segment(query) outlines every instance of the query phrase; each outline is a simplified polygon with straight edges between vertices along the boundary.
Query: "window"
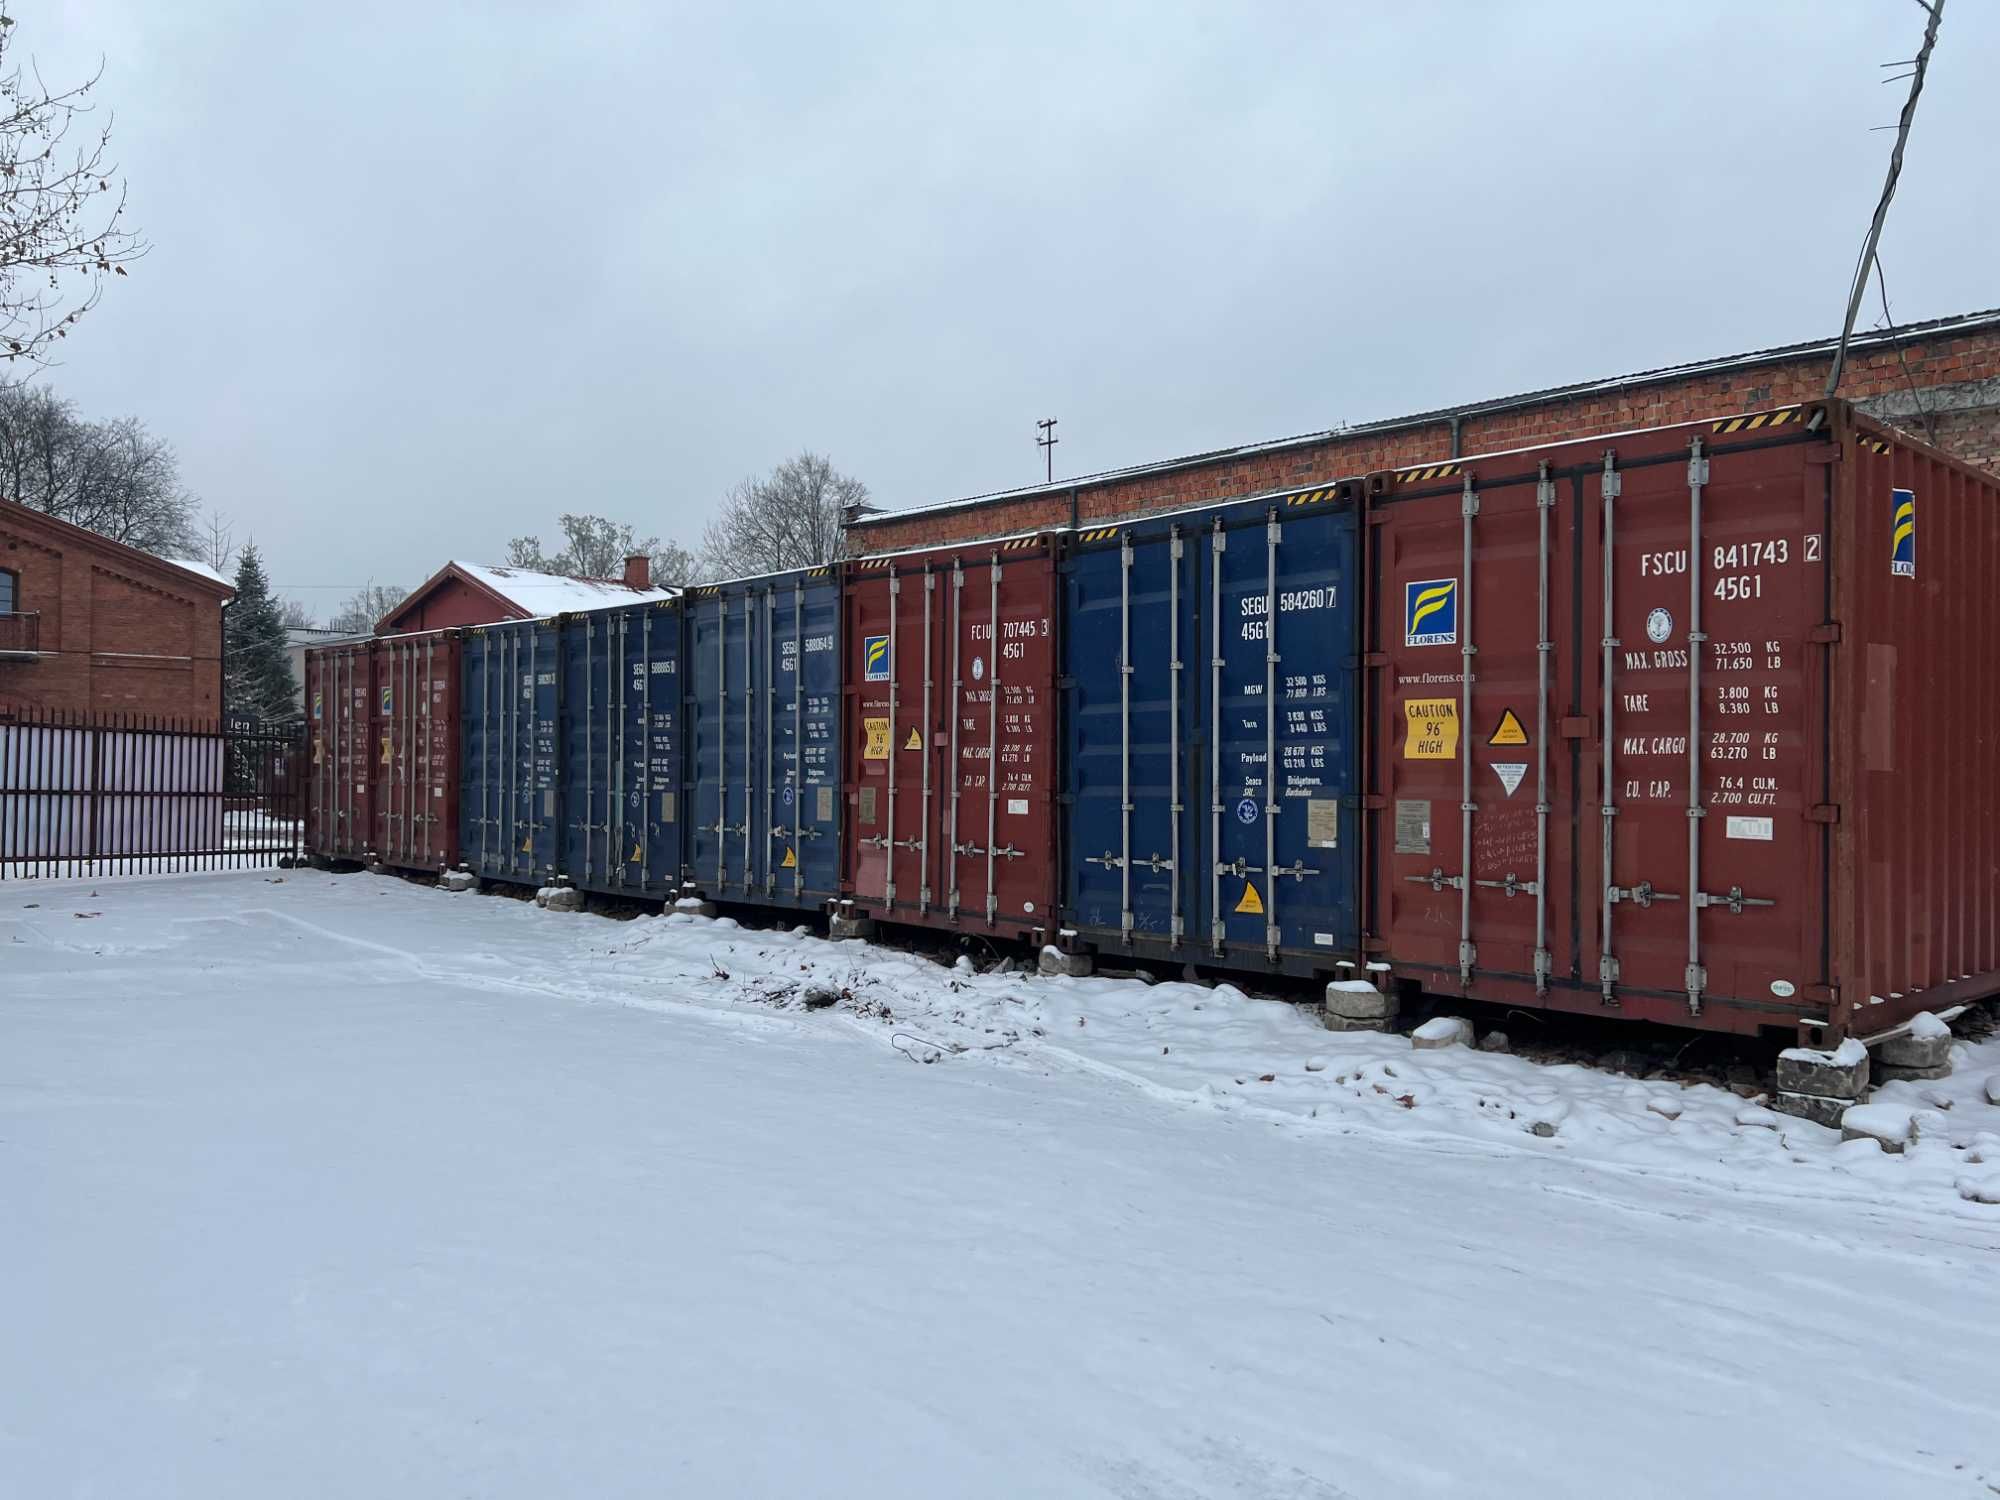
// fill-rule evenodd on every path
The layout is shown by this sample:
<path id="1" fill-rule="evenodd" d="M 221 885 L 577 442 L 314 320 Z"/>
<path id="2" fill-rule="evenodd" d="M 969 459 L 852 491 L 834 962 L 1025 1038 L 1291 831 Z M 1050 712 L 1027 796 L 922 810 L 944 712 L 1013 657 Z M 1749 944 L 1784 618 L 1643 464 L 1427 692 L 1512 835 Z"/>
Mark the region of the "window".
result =
<path id="1" fill-rule="evenodd" d="M 18 596 L 18 576 L 10 571 L 0 568 L 0 615 L 16 612 Z"/>

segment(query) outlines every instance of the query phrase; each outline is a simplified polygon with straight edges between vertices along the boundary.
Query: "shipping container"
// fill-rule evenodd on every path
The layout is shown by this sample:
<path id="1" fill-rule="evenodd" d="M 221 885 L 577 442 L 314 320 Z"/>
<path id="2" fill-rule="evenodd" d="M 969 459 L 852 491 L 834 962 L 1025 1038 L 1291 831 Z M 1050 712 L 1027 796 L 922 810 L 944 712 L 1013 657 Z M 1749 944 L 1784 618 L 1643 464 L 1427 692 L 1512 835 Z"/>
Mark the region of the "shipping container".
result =
<path id="1" fill-rule="evenodd" d="M 669 900 L 679 894 L 682 856 L 678 807 L 681 779 L 681 613 L 678 601 L 662 601 L 625 608 L 564 616 L 561 621 L 562 869 L 574 885 L 600 893 Z"/>
<path id="2" fill-rule="evenodd" d="M 375 641 L 363 640 L 307 650 L 305 654 L 305 686 L 310 755 L 306 816 L 306 851 L 317 860 L 365 861 L 371 858 L 376 835 L 374 767 L 378 758 L 371 704 L 374 687 Z"/>
<path id="3" fill-rule="evenodd" d="M 460 632 L 442 630 L 375 639 L 372 644 L 372 723 L 367 737 L 372 763 L 374 831 L 370 850 L 380 864 L 443 873 L 458 862 Z"/>
<path id="4" fill-rule="evenodd" d="M 1063 917 L 1081 945 L 1112 953 L 1335 977 L 1358 962 L 1358 797 L 1359 483 L 1311 488 L 1075 534 L 1063 558 L 1062 711 L 1067 828 Z"/>
<path id="5" fill-rule="evenodd" d="M 1040 535 L 963 548 L 875 557 L 845 564 L 845 826 L 841 896 L 855 916 L 1039 941 L 1053 934 L 1059 867 L 1056 809 L 1058 579 L 1054 537 Z"/>
<path id="6" fill-rule="evenodd" d="M 482 877 L 538 887 L 562 874 L 563 790 L 559 752 L 561 689 L 561 631 L 555 619 L 537 619 L 474 627 L 464 631 L 461 701 L 460 853 L 466 867 Z"/>
<path id="7" fill-rule="evenodd" d="M 1403 470 L 1370 480 L 1368 677 L 1371 715 L 1366 832 L 1368 954 L 1398 980 L 1444 994 L 1736 1032 L 1775 1031 L 1816 1044 L 1876 1035 L 1923 1010 L 1941 1010 L 2000 990 L 2000 727 L 1988 688 L 2000 672 L 2000 608 L 1991 582 L 2000 559 L 2000 484 L 1835 402 Z"/>
<path id="8" fill-rule="evenodd" d="M 685 892 L 715 900 L 820 910 L 838 895 L 840 870 L 840 581 L 835 568 L 818 567 L 689 589 L 683 599 L 687 825 L 683 836 Z"/>

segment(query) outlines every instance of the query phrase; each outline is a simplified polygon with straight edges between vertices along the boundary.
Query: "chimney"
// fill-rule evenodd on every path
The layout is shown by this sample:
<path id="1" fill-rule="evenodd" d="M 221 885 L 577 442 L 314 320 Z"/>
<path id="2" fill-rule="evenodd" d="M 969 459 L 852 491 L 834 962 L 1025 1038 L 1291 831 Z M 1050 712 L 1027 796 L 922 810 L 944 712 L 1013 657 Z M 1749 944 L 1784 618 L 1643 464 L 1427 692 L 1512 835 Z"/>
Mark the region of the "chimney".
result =
<path id="1" fill-rule="evenodd" d="M 625 557 L 623 578 L 626 585 L 634 590 L 647 590 L 651 588 L 650 559 L 646 554 L 635 554 Z"/>

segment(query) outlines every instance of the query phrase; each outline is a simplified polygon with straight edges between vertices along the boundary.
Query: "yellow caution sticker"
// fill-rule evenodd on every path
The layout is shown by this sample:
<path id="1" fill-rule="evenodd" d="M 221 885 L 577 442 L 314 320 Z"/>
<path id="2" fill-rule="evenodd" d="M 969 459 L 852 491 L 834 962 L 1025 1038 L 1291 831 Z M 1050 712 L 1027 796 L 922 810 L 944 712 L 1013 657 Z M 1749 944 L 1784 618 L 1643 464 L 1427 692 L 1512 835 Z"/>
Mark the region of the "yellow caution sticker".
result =
<path id="1" fill-rule="evenodd" d="M 1522 723 L 1512 709 L 1504 710 L 1501 720 L 1487 743 L 1493 746 L 1523 746 L 1530 743 L 1529 737 Z"/>
<path id="2" fill-rule="evenodd" d="M 780 867 L 788 869 L 797 868 L 797 862 L 794 850 L 788 846 L 786 850 Z"/>
<path id="3" fill-rule="evenodd" d="M 380 763 L 386 766 L 392 764 L 391 737 L 385 736 L 381 738 Z"/>
<path id="4" fill-rule="evenodd" d="M 1404 759 L 1455 759 L 1459 735 L 1456 701 L 1448 698 L 1406 700 L 1404 707 L 1407 729 Z"/>
<path id="5" fill-rule="evenodd" d="M 866 717 L 864 721 L 865 743 L 862 757 L 866 760 L 887 760 L 889 753 L 889 720 L 885 717 Z"/>
<path id="6" fill-rule="evenodd" d="M 633 863 L 641 863 L 643 859 L 641 844 L 637 841 L 635 841 L 632 852 L 629 858 L 628 862 Z"/>
<path id="7" fill-rule="evenodd" d="M 904 746 L 904 750 L 918 750 L 922 748 L 922 738 L 917 728 L 913 727 Z"/>
<path id="8" fill-rule="evenodd" d="M 1254 882 L 1246 882 L 1243 895 L 1234 909 L 1236 914 L 1263 915 L 1265 908 Z"/>
<path id="9" fill-rule="evenodd" d="M 532 834 L 528 834 L 524 839 L 520 852 L 526 854 L 532 853 Z"/>

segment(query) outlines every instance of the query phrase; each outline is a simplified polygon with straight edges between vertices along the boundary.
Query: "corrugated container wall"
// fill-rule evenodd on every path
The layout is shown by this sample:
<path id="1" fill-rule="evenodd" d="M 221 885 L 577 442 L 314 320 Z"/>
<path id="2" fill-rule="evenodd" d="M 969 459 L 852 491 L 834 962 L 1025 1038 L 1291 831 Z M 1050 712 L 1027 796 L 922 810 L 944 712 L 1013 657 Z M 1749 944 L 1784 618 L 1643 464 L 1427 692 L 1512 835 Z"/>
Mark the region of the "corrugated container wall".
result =
<path id="1" fill-rule="evenodd" d="M 602 893 L 668 900 L 679 894 L 681 866 L 680 781 L 681 612 L 678 602 L 664 602 L 563 617 L 561 624 L 562 694 L 563 870 L 576 886 Z"/>
<path id="2" fill-rule="evenodd" d="M 453 631 L 435 631 L 374 640 L 371 744 L 373 767 L 373 853 L 382 863 L 408 869 L 444 872 L 458 861 L 460 633 Z"/>
<path id="3" fill-rule="evenodd" d="M 2000 839 L 1994 830 L 2000 732 L 1984 704 L 2000 663 L 1991 578 L 2000 557 L 2000 485 L 1831 403 L 1404 471 L 1374 480 L 1369 544 L 1371 740 L 1366 845 L 1370 955 L 1428 991 L 1746 1033 L 1770 1026 L 1815 1041 L 1862 1035 L 2000 988 Z"/>
<path id="4" fill-rule="evenodd" d="M 715 900 L 818 909 L 834 898 L 839 890 L 840 581 L 835 568 L 821 567 L 690 589 L 683 599 L 687 813 L 684 852 L 686 890 Z"/>
<path id="5" fill-rule="evenodd" d="M 871 558 L 845 565 L 846 757 L 843 893 L 857 915 L 941 928 L 1038 939 L 1053 932 L 1059 867 L 1056 809 L 1056 689 L 1058 586 L 1053 537 L 1032 537 L 965 548 Z"/>
<path id="6" fill-rule="evenodd" d="M 460 836 L 461 854 L 468 868 L 481 877 L 538 886 L 562 873 L 562 789 L 559 745 L 561 689 L 560 628 L 555 620 L 541 619 L 470 628 L 465 632 L 462 675 Z"/>
<path id="7" fill-rule="evenodd" d="M 1355 673 L 1359 626 L 1357 484 L 1326 486 L 1077 534 L 1064 560 L 1062 712 L 1068 816 L 1064 918 L 1083 944 L 1105 950 L 1333 976 L 1357 961 L 1358 712 Z"/>
<path id="8" fill-rule="evenodd" d="M 375 834 L 373 767 L 376 761 L 371 706 L 374 683 L 375 641 L 367 640 L 308 650 L 305 659 L 306 708 L 311 742 L 306 818 L 306 852 L 320 859 L 367 860 Z"/>

